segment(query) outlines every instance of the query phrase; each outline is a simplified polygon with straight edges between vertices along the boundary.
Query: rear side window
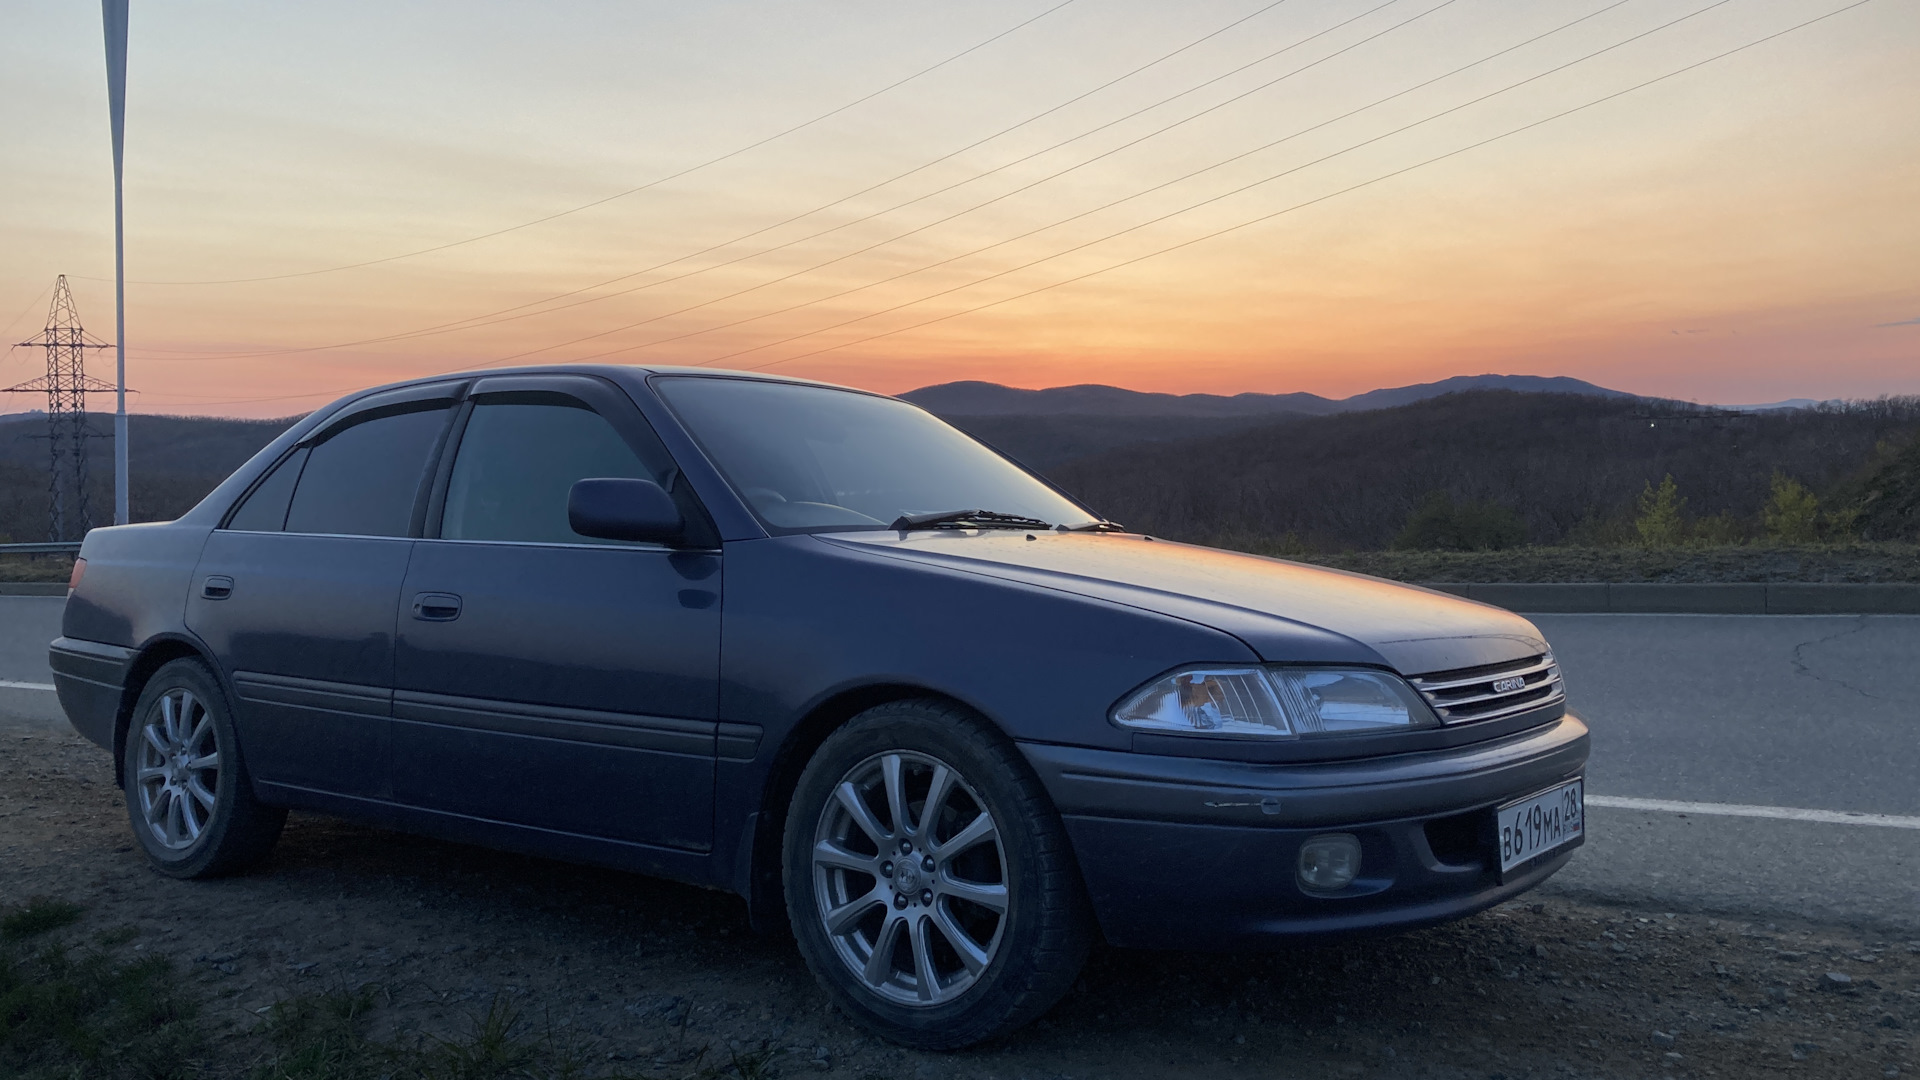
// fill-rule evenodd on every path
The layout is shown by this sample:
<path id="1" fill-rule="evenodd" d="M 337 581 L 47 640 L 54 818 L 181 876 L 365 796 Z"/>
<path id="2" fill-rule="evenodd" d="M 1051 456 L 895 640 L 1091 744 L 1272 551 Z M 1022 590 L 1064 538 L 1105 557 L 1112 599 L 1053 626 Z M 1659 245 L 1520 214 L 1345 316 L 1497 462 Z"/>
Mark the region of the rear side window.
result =
<path id="1" fill-rule="evenodd" d="M 444 539 L 564 543 L 620 544 L 579 535 L 570 528 L 566 511 L 571 484 L 585 478 L 633 478 L 653 480 L 669 487 L 664 452 L 649 466 L 606 419 L 573 398 L 557 394 L 518 394 L 504 400 L 480 400 L 474 407 L 459 442 L 448 484 L 440 534 Z"/>
<path id="2" fill-rule="evenodd" d="M 286 532 L 375 536 L 407 536 L 414 508 L 430 457 L 444 427 L 448 410 L 442 403 L 427 409 L 379 415 L 337 431 L 311 448 L 297 482 L 286 517 Z"/>
<path id="3" fill-rule="evenodd" d="M 229 520 L 227 528 L 248 531 L 282 531 L 293 491 L 308 453 L 308 448 L 300 447 L 280 463 L 247 497 Z"/>

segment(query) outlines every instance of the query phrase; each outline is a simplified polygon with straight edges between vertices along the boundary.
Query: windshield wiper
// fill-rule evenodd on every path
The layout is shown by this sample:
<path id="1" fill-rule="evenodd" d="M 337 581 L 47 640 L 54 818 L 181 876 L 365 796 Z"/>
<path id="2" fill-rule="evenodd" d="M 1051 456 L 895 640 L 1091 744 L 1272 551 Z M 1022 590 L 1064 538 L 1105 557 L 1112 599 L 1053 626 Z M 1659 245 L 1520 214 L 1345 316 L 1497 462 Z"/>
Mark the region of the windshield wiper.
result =
<path id="1" fill-rule="evenodd" d="M 1078 532 L 1126 532 L 1125 528 L 1118 523 L 1106 520 L 1096 520 L 1072 525 L 1062 524 L 1055 527 L 1056 531 L 1069 533 Z"/>
<path id="2" fill-rule="evenodd" d="M 935 528 L 970 528 L 1045 529 L 1052 527 L 1046 522 L 1032 517 L 979 509 L 968 509 L 914 514 L 902 514 L 888 527 L 901 531 Z"/>

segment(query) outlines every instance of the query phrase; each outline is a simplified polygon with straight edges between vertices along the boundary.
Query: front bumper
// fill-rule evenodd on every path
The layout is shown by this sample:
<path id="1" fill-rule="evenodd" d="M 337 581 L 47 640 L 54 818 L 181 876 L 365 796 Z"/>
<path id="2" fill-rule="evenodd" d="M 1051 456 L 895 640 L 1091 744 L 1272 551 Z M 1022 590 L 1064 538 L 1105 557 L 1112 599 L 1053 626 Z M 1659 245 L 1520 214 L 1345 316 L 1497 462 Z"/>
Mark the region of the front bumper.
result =
<path id="1" fill-rule="evenodd" d="M 1566 863 L 1570 849 L 1500 879 L 1493 849 L 1490 808 L 1582 775 L 1590 741 L 1585 724 L 1570 714 L 1525 731 L 1452 749 L 1366 759 L 1276 765 L 1020 743 L 1062 815 L 1095 911 L 1108 942 L 1127 947 L 1206 949 L 1257 947 L 1297 936 L 1417 927 L 1469 915 L 1533 888 Z M 1308 894 L 1294 880 L 1299 846 L 1311 836 L 1333 831 L 1352 833 L 1362 842 L 1362 872 L 1350 887 L 1334 895 Z"/>

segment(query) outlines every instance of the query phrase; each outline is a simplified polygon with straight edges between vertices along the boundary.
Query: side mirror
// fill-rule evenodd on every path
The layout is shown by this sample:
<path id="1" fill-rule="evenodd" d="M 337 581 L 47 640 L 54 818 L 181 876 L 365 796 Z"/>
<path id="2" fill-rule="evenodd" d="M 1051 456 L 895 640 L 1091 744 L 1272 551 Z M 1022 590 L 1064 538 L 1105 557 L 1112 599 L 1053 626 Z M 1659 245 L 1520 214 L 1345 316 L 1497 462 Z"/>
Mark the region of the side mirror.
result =
<path id="1" fill-rule="evenodd" d="M 577 481 L 571 487 L 568 500 L 568 518 L 571 529 L 579 535 L 601 539 L 669 543 L 679 540 L 685 532 L 685 523 L 672 498 L 657 484 L 650 480 L 623 478 L 592 478 Z"/>

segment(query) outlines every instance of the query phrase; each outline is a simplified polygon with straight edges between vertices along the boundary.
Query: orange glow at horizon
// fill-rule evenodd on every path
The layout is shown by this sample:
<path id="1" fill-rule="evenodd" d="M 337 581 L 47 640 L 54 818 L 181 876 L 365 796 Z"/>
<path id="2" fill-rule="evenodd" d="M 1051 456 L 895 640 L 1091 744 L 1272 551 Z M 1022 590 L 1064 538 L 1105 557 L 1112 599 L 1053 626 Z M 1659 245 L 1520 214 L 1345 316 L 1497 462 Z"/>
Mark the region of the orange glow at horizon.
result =
<path id="1" fill-rule="evenodd" d="M 665 12 L 583 3 L 531 25 L 517 8 L 487 3 L 405 13 L 369 43 L 372 5 L 264 12 L 238 6 L 133 13 L 127 157 L 129 383 L 137 411 L 276 417 L 306 411 L 355 388 L 442 370 L 563 362 L 695 364 L 780 372 L 894 392 L 964 378 L 1033 387 L 1096 382 L 1171 393 L 1312 392 L 1330 396 L 1481 372 L 1568 375 L 1629 392 L 1721 403 L 1920 392 L 1920 10 L 1876 1 L 1686 71 L 1682 69 L 1843 7 L 1843 0 L 1739 0 L 1698 14 L 1654 0 L 1373 4 L 1294 0 L 1153 64 L 1154 59 L 1261 9 L 1260 3 L 1076 3 L 826 120 L 680 177 L 557 219 L 440 251 L 327 273 L 306 272 L 435 247 L 557 213 L 721 156 L 852 101 L 1036 16 L 1051 4 L 1005 2 L 966 7 L 757 5 Z M 96 22 L 84 11 L 43 10 L 0 50 L 0 110 L 42 150 L 0 176 L 0 318 L 26 307 L 7 341 L 37 329 L 53 274 L 68 272 L 90 331 L 111 337 L 111 219 Z M 0 385 L 31 379 L 39 357 L 17 349 L 0 362 Z"/>

